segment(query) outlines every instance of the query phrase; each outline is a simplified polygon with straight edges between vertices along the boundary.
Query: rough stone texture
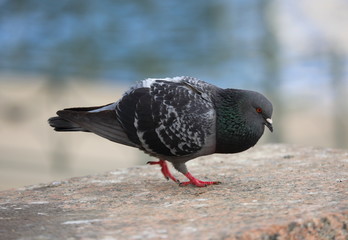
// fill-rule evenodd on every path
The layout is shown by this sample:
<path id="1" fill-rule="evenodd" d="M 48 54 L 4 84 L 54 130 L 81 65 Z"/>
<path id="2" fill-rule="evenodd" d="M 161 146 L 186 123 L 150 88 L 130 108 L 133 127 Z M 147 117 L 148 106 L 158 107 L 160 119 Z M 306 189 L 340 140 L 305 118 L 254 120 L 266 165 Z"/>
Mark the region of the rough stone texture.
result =
<path id="1" fill-rule="evenodd" d="M 0 239 L 135 239 L 317 239 L 348 239 L 348 152 L 341 150 L 283 145 L 266 145 L 257 147 L 244 153 L 232 155 L 211 155 L 189 162 L 189 168 L 194 175 L 203 180 L 219 180 L 222 184 L 202 188 L 177 186 L 174 182 L 164 180 L 157 166 L 144 166 L 114 171 L 101 175 L 81 177 L 18 189 L 0 192 Z"/>

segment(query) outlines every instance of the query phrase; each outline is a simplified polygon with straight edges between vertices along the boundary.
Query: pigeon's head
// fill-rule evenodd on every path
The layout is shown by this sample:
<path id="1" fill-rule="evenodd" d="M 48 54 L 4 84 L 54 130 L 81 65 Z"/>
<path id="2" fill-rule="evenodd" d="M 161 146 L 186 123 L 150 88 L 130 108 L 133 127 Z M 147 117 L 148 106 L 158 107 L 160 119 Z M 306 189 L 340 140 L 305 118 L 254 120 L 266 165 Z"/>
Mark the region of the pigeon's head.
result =
<path id="1" fill-rule="evenodd" d="M 244 108 L 246 111 L 247 118 L 254 124 L 263 125 L 267 126 L 271 132 L 273 132 L 272 119 L 273 107 L 271 103 L 266 97 L 261 94 L 257 92 L 251 91 L 247 91 L 245 92 L 246 96 L 247 97 L 243 99 L 246 99 Z"/>

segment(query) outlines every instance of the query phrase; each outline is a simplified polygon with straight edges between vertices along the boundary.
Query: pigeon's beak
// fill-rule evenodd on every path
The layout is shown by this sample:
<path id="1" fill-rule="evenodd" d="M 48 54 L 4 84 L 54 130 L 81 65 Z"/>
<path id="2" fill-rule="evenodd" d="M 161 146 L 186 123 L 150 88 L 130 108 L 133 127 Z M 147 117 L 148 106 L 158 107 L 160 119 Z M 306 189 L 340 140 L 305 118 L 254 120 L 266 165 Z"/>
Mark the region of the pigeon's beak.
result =
<path id="1" fill-rule="evenodd" d="M 267 118 L 266 121 L 265 125 L 268 127 L 271 132 L 273 132 L 273 128 L 272 124 L 273 122 L 271 118 Z"/>

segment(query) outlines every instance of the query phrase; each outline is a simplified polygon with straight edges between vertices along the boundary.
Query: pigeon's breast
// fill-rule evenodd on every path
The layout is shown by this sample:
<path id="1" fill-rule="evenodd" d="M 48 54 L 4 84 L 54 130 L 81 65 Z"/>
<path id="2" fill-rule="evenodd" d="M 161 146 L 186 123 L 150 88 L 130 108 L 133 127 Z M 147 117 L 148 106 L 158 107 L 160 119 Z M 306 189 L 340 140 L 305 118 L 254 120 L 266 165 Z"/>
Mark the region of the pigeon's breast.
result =
<path id="1" fill-rule="evenodd" d="M 235 134 L 237 135 L 231 135 L 217 141 L 216 152 L 217 153 L 236 153 L 244 151 L 252 147 L 257 143 L 261 136 L 249 135 L 239 135 Z"/>

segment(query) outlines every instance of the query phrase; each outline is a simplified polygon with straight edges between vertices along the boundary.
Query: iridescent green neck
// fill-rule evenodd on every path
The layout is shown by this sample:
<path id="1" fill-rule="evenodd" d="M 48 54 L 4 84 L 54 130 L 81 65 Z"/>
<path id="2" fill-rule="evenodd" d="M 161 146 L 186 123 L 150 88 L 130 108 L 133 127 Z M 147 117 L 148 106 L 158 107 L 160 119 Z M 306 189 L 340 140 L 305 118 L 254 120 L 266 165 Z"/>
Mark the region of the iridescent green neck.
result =
<path id="1" fill-rule="evenodd" d="M 244 150 L 250 147 L 250 144 L 256 144 L 254 143 L 249 143 L 252 136 L 252 132 L 250 128 L 247 124 L 243 115 L 241 110 L 243 106 L 243 94 L 238 90 L 229 89 L 223 90 L 220 94 L 219 99 L 217 99 L 216 110 L 217 117 L 216 124 L 216 133 L 217 145 L 216 152 L 224 153 L 228 153 L 239 152 Z"/>
<path id="2" fill-rule="evenodd" d="M 242 134 L 245 130 L 245 123 L 242 118 L 240 107 L 241 101 L 239 94 L 233 92 L 230 94 L 223 95 L 219 103 L 216 107 L 217 117 L 217 134 L 224 138 L 228 138 L 237 135 Z"/>

